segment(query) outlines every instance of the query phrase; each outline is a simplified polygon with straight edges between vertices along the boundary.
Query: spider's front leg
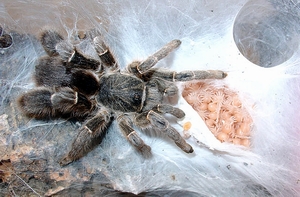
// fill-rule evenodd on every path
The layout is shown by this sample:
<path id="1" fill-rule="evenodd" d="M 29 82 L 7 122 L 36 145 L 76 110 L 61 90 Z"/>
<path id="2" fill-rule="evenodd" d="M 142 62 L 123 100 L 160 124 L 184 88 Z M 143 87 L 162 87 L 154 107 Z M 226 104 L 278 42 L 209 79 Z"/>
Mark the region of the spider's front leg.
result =
<path id="1" fill-rule="evenodd" d="M 145 73 L 150 69 L 160 60 L 164 58 L 175 49 L 180 46 L 181 42 L 180 40 L 173 40 L 164 46 L 158 51 L 152 55 L 142 62 L 136 61 L 128 65 L 128 71 L 138 76 L 139 76 Z"/>
<path id="2" fill-rule="evenodd" d="M 174 141 L 177 146 L 187 153 L 191 153 L 194 151 L 191 145 L 188 144 L 184 139 L 178 132 L 177 130 L 170 125 L 167 119 L 166 119 L 158 113 L 157 113 L 152 110 L 148 111 L 150 112 L 145 113 L 145 112 L 141 114 L 136 117 L 136 124 L 140 126 L 142 128 L 146 128 L 150 125 L 155 128 L 156 128 L 165 133 L 168 137 Z"/>
<path id="3" fill-rule="evenodd" d="M 137 132 L 130 126 L 129 119 L 124 115 L 120 115 L 117 119 L 119 126 L 121 130 L 126 137 L 129 142 L 144 156 L 146 157 L 150 157 L 151 155 L 151 147 L 144 143 L 144 142 L 139 136 Z"/>
<path id="4" fill-rule="evenodd" d="M 164 58 L 171 52 L 175 49 L 180 46 L 181 42 L 180 40 L 174 40 L 163 46 L 159 51 L 148 57 L 144 62 L 135 61 L 128 65 L 128 71 L 134 74 L 139 77 L 148 79 L 153 78 L 160 78 L 165 80 L 174 82 L 175 81 L 187 81 L 205 79 L 222 79 L 226 77 L 228 73 L 218 70 L 205 70 L 187 71 L 177 72 L 152 68 L 158 61 Z"/>
<path id="5" fill-rule="evenodd" d="M 197 80 L 206 79 L 222 79 L 226 77 L 227 75 L 228 74 L 223 71 L 219 70 L 203 70 L 187 71 L 175 72 L 177 71 L 160 70 L 158 69 L 154 71 L 151 76 L 156 78 L 160 78 L 165 80 L 174 82 L 177 81 L 182 81 L 180 82 L 187 81 Z"/>
<path id="6" fill-rule="evenodd" d="M 73 142 L 71 146 L 71 149 L 59 162 L 61 166 L 64 166 L 74 161 L 79 159 L 85 155 L 93 149 L 96 145 L 100 144 L 105 136 L 107 129 L 110 125 L 112 121 L 112 117 L 110 113 L 105 110 L 101 110 L 98 114 L 91 119 L 87 120 L 79 130 L 79 132 L 76 138 Z"/>

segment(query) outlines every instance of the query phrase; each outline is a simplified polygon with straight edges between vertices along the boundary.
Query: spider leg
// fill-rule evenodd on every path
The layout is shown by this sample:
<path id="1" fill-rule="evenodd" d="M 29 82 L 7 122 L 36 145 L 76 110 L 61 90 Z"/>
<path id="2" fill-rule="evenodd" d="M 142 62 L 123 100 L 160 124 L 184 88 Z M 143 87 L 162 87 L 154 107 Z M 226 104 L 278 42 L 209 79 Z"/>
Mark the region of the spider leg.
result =
<path id="1" fill-rule="evenodd" d="M 131 127 L 128 119 L 123 116 L 119 116 L 117 120 L 118 120 L 118 123 L 121 130 L 126 137 L 129 142 L 143 155 L 146 157 L 150 157 L 151 155 L 151 147 L 144 143 L 144 142 L 139 136 L 137 132 Z"/>
<path id="2" fill-rule="evenodd" d="M 61 112 L 66 112 L 70 111 L 70 108 L 77 103 L 78 99 L 78 93 L 71 89 L 72 88 L 65 87 L 61 87 L 63 88 L 59 88 L 58 91 L 52 94 L 50 100 L 52 105 L 54 109 L 60 109 Z"/>
<path id="3" fill-rule="evenodd" d="M 59 88 L 55 90 L 48 88 L 43 87 L 43 88 L 34 89 L 24 94 L 18 99 L 18 103 L 24 114 L 29 117 L 33 118 L 42 119 L 46 119 L 57 116 L 61 115 L 65 115 L 73 117 L 82 117 L 84 116 L 93 109 L 93 104 L 89 101 L 83 95 L 79 94 L 70 88 L 66 87 Z"/>
<path id="4" fill-rule="evenodd" d="M 128 65 L 128 70 L 136 75 L 140 75 L 145 73 L 146 72 L 151 68 L 160 60 L 164 58 L 171 52 L 178 47 L 181 43 L 181 41 L 179 40 L 172 40 L 172 41 L 163 46 L 162 48 L 142 62 L 140 62 L 136 61 Z"/>
<path id="5" fill-rule="evenodd" d="M 187 153 L 192 153 L 193 151 L 193 149 L 176 130 L 176 129 L 172 127 L 166 119 L 158 113 L 157 113 L 152 110 L 150 110 L 146 115 L 143 113 L 136 117 L 136 122 L 138 122 L 141 127 L 146 127 L 150 124 L 154 127 L 165 133 L 168 137 L 174 141 L 177 146 Z"/>
<path id="6" fill-rule="evenodd" d="M 160 92 L 167 96 L 173 96 L 177 94 L 178 93 L 178 89 L 176 85 L 165 80 L 161 80 L 157 78 L 153 78 L 148 84 L 151 86 L 153 83 L 157 84 L 157 87 Z"/>
<path id="7" fill-rule="evenodd" d="M 94 45 L 99 57 L 106 67 L 111 68 L 113 70 L 118 70 L 119 68 L 117 63 L 111 51 L 107 45 L 106 45 L 101 37 L 102 36 L 96 36 L 93 40 Z"/>
<path id="8" fill-rule="evenodd" d="M 69 70 L 64 64 L 58 57 L 42 57 L 39 61 L 35 68 L 35 74 L 34 76 L 37 86 L 44 86 L 53 87 L 68 86 L 73 88 L 77 91 L 85 95 L 93 95 L 98 90 L 99 86 L 99 79 L 92 71 L 88 70 L 77 69 L 73 70 Z"/>
<path id="9" fill-rule="evenodd" d="M 59 57 L 51 57 L 48 56 L 40 58 L 35 68 L 34 78 L 37 86 L 46 86 L 51 87 L 66 86 L 70 84 L 71 78 L 71 74 L 67 72 L 67 69 L 64 64 L 60 59 Z"/>
<path id="10" fill-rule="evenodd" d="M 56 50 L 64 61 L 68 63 L 68 65 L 72 68 L 80 68 L 84 69 L 101 70 L 101 64 L 100 60 L 96 54 L 96 52 L 94 48 L 90 42 L 86 41 L 84 41 L 74 47 L 70 42 L 66 41 L 62 41 L 55 46 Z"/>
<path id="11" fill-rule="evenodd" d="M 63 60 L 73 67 L 78 68 L 98 70 L 101 69 L 101 63 L 96 51 L 93 45 L 92 41 L 87 39 L 74 46 L 68 41 L 63 39 L 63 36 L 56 31 L 51 29 L 46 29 L 41 33 L 40 38 L 42 45 L 49 56 L 55 56 L 60 55 Z"/>
<path id="12" fill-rule="evenodd" d="M 180 119 L 184 117 L 185 115 L 184 111 L 178 108 L 171 106 L 173 105 L 163 104 L 158 104 L 157 106 L 152 109 L 155 111 L 157 111 L 163 113 L 167 113 L 171 114 L 176 117 Z"/>
<path id="13" fill-rule="evenodd" d="M 127 70 L 142 79 L 151 80 L 151 78 L 160 78 L 165 80 L 174 82 L 177 81 L 187 81 L 203 79 L 222 79 L 226 77 L 228 73 L 218 70 L 204 70 L 188 71 L 176 72 L 165 70 L 167 71 L 152 68 L 157 62 L 167 56 L 171 52 L 175 49 L 181 44 L 181 40 L 173 40 L 164 46 L 158 51 L 152 55 L 142 62 L 135 61 L 128 65 Z"/>
<path id="14" fill-rule="evenodd" d="M 228 74 L 220 70 L 205 70 L 187 71 L 183 71 L 179 72 L 171 71 L 157 70 L 152 73 L 152 77 L 159 78 L 169 81 L 175 82 L 176 81 L 189 81 L 193 80 L 210 79 L 222 79 L 226 77 L 227 75 Z"/>
<path id="15" fill-rule="evenodd" d="M 23 112 L 27 117 L 40 119 L 49 118 L 53 116 L 55 111 L 52 106 L 51 100 L 51 96 L 54 92 L 46 88 L 39 88 L 30 91 L 22 95 L 22 96 L 18 98 L 18 104 L 22 110 Z"/>
<path id="16" fill-rule="evenodd" d="M 74 161 L 79 159 L 85 155 L 93 149 L 96 145 L 100 144 L 105 136 L 107 129 L 110 125 L 112 121 L 111 115 L 105 110 L 101 110 L 98 114 L 91 119 L 85 122 L 85 123 L 79 130 L 79 132 L 76 138 L 73 142 L 71 146 L 71 149 L 59 162 L 61 166 L 64 166 Z"/>
<path id="17" fill-rule="evenodd" d="M 78 35 L 78 37 L 82 40 L 88 40 L 92 43 L 93 47 L 96 51 L 98 56 L 103 64 L 104 64 L 105 68 L 108 68 L 113 71 L 118 70 L 119 70 L 118 64 L 117 63 L 115 59 L 113 54 L 109 48 L 105 43 L 100 31 L 96 29 L 92 29 L 84 33 L 84 35 Z"/>
<path id="18" fill-rule="evenodd" d="M 52 94 L 50 99 L 53 107 L 56 111 L 56 113 L 60 113 L 69 115 L 72 117 L 83 117 L 93 110 L 93 104 L 83 95 L 79 93 L 68 87 L 60 87 L 62 88 L 57 88 L 53 94 Z"/>
<path id="19" fill-rule="evenodd" d="M 101 62 L 96 50 L 91 40 L 84 40 L 75 46 L 75 53 L 72 59 L 72 62 L 79 65 L 87 67 L 88 66 L 90 66 L 90 69 L 97 70 L 101 66 Z"/>
<path id="20" fill-rule="evenodd" d="M 63 38 L 57 31 L 49 29 L 47 30 L 45 30 L 41 33 L 40 38 L 41 43 L 45 50 L 48 54 L 50 56 L 54 56 L 58 55 L 58 53 L 56 49 L 56 45 L 60 42 L 63 41 Z"/>

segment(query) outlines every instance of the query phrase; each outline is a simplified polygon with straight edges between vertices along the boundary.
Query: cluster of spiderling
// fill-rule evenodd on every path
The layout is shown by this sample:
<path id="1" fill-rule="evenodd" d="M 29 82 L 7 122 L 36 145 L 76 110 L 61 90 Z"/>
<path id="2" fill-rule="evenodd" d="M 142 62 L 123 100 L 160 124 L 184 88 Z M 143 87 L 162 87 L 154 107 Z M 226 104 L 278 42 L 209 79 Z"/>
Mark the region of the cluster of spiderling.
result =
<path id="1" fill-rule="evenodd" d="M 202 119 L 203 119 L 210 130 L 215 136 L 216 138 L 222 142 L 229 142 L 238 145 L 242 145 L 248 147 L 250 146 L 250 134 L 253 122 L 251 117 L 245 108 L 242 104 L 239 97 L 236 93 L 225 86 L 221 86 L 216 87 L 210 83 L 202 82 L 189 82 L 184 85 L 184 89 L 182 95 L 187 102 L 196 110 Z"/>

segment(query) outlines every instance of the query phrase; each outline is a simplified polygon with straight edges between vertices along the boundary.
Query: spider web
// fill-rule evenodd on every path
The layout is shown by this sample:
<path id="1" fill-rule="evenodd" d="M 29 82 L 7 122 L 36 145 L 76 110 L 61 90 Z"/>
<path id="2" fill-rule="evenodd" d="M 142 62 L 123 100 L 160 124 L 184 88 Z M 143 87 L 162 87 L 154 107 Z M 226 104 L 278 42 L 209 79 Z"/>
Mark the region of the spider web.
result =
<path id="1" fill-rule="evenodd" d="M 123 192 L 152 196 L 180 196 L 184 195 L 195 196 L 298 196 L 300 192 L 300 182 L 299 123 L 300 115 L 297 108 L 300 96 L 299 39 L 299 2 L 291 1 L 232 0 L 220 1 L 192 1 L 186 2 L 161 0 L 143 1 L 111 1 L 92 0 L 87 3 L 80 1 L 57 0 L 52 2 L 44 1 L 13 1 L 5 0 L 0 3 L 0 24 L 5 32 L 13 36 L 14 42 L 12 46 L 6 49 L 0 49 L 0 187 L 0 195 L 24 196 L 33 195 L 39 196 L 64 195 L 80 196 L 84 195 L 121 196 Z M 195 150 L 195 154 L 187 155 L 163 136 L 139 132 L 146 143 L 151 146 L 154 156 L 146 160 L 136 153 L 120 132 L 116 124 L 112 125 L 104 141 L 86 156 L 66 167 L 62 168 L 56 162 L 62 157 L 76 135 L 76 129 L 80 127 L 79 123 L 62 120 L 44 121 L 29 120 L 23 117 L 16 105 L 16 99 L 20 93 L 34 87 L 31 77 L 36 60 L 45 53 L 36 38 L 41 28 L 46 25 L 59 30 L 65 37 L 70 38 L 74 32 L 96 28 L 100 31 L 113 52 L 122 69 L 132 60 L 143 59 L 174 38 L 182 40 L 182 46 L 156 66 L 174 70 L 217 69 L 228 71 L 228 77 L 221 82 L 239 93 L 240 98 L 250 98 L 254 102 L 245 103 L 254 121 L 251 150 L 227 144 L 219 143 L 211 134 L 200 118 L 183 99 L 179 99 L 178 107 L 184 110 L 192 124 L 191 132 L 193 137 L 187 140 Z M 173 126 L 182 132 L 182 127 L 174 121 Z"/>

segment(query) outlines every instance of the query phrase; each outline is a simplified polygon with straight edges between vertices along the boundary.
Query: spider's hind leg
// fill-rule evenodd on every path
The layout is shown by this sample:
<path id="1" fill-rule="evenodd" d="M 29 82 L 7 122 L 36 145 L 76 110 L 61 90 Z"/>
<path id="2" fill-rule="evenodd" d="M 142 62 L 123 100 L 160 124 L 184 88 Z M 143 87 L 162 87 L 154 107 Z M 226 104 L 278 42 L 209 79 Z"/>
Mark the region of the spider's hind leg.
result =
<path id="1" fill-rule="evenodd" d="M 27 117 L 39 119 L 47 119 L 53 116 L 55 111 L 53 108 L 51 101 L 51 96 L 53 93 L 50 89 L 44 88 L 37 88 L 39 89 L 32 90 L 24 94 L 18 98 L 18 104 L 23 112 Z"/>
<path id="2" fill-rule="evenodd" d="M 76 117 L 80 118 L 85 116 L 89 112 L 93 109 L 93 104 L 89 101 L 82 95 L 67 87 L 63 87 L 55 89 L 42 87 L 40 88 L 34 89 L 26 93 L 19 97 L 18 103 L 23 112 L 27 117 L 39 119 L 44 119 L 55 118 L 59 116 Z"/>
<path id="3" fill-rule="evenodd" d="M 43 31 L 40 36 L 40 41 L 45 50 L 48 54 L 50 56 L 54 56 L 58 55 L 58 53 L 56 49 L 56 45 L 60 42 L 63 41 L 63 38 L 57 31 L 49 29 L 47 29 Z"/>
<path id="4" fill-rule="evenodd" d="M 59 57 L 52 57 L 46 56 L 39 59 L 37 64 L 35 68 L 34 78 L 37 86 L 45 86 L 52 87 L 67 86 L 70 84 L 71 80 L 71 75 L 72 74 L 68 73 L 67 69 L 62 61 Z"/>
<path id="5" fill-rule="evenodd" d="M 71 149 L 59 162 L 61 166 L 64 166 L 72 162 L 81 158 L 93 149 L 96 145 L 100 144 L 105 136 L 107 129 L 110 125 L 112 121 L 112 118 L 110 113 L 109 113 L 105 110 L 101 110 L 98 114 L 91 119 L 86 121 L 80 129 L 78 134 L 76 138 L 73 142 L 71 146 Z"/>

